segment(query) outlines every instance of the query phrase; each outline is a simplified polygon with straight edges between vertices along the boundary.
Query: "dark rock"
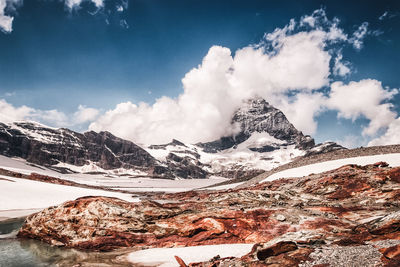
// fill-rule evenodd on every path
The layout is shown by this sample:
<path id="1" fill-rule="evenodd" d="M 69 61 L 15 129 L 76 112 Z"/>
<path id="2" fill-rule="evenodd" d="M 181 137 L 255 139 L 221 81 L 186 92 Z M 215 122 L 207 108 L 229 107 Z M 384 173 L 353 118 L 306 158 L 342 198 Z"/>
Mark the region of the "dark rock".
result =
<path id="1" fill-rule="evenodd" d="M 72 173 L 69 169 L 52 166 L 61 162 L 77 166 L 82 166 L 91 162 L 104 169 L 109 170 L 119 168 L 144 170 L 148 174 L 163 178 L 205 178 L 209 173 L 202 169 L 203 165 L 194 163 L 188 158 L 181 158 L 171 153 L 167 166 L 159 162 L 146 151 L 132 142 L 116 137 L 108 132 L 103 132 L 97 133 L 93 131 L 86 132 L 82 134 L 66 129 L 56 129 L 47 127 L 36 123 L 24 122 L 8 124 L 0 123 L 0 154 L 11 157 L 19 157 L 25 159 L 29 162 L 48 167 L 63 173 Z M 178 146 L 185 146 L 184 144 L 174 139 L 171 144 Z"/>
<path id="2" fill-rule="evenodd" d="M 64 203 L 58 206 L 48 208 L 27 218 L 18 235 L 22 237 L 38 239 L 53 245 L 95 250 L 110 250 L 122 247 L 164 247 L 243 243 L 259 243 L 248 255 L 235 261 L 245 263 L 259 262 L 279 266 L 295 266 L 301 261 L 308 261 L 308 255 L 318 248 L 328 248 L 327 257 L 330 249 L 339 253 L 340 249 L 349 253 L 360 253 L 363 247 L 353 250 L 354 246 L 366 246 L 365 243 L 400 240 L 400 213 L 399 206 L 400 183 L 387 178 L 383 183 L 377 182 L 400 169 L 386 167 L 347 165 L 335 170 L 302 178 L 281 179 L 240 189 L 211 192 L 203 191 L 193 191 L 170 194 L 155 194 L 152 201 L 144 199 L 138 203 L 132 203 L 114 198 L 102 197 L 86 197 Z M 398 246 L 383 252 L 386 258 L 397 260 L 399 253 Z M 336 197 L 337 193 L 331 188 L 340 188 L 345 197 Z M 286 221 L 280 221 L 276 219 L 278 214 L 284 214 Z"/>
<path id="3" fill-rule="evenodd" d="M 292 125 L 281 111 L 272 106 L 263 99 L 259 98 L 249 100 L 240 108 L 233 115 L 231 123 L 240 125 L 240 132 L 233 136 L 227 136 L 211 142 L 196 144 L 204 149 L 205 152 L 214 153 L 226 149 L 231 148 L 245 141 L 254 133 L 262 133 L 264 132 L 279 140 L 285 141 L 286 144 L 295 144 L 297 148 L 305 150 L 314 147 L 314 140 L 309 136 L 305 136 Z"/>
<path id="4" fill-rule="evenodd" d="M 334 142 L 324 142 L 326 143 L 321 143 L 314 146 L 307 150 L 305 157 L 321 154 L 327 153 L 333 151 L 339 150 L 343 150 L 348 149 Z"/>
<path id="5" fill-rule="evenodd" d="M 12 157 L 21 157 L 29 162 L 45 166 L 54 165 L 60 162 L 78 166 L 82 166 L 90 162 L 94 162 L 100 167 L 104 169 L 150 167 L 156 165 L 156 161 L 148 152 L 131 142 L 117 137 L 108 132 L 103 132 L 97 133 L 92 131 L 82 134 L 66 129 L 55 129 L 46 127 L 39 124 L 26 122 L 21 122 L 8 125 L 0 122 L 0 154 Z"/>
<path id="6" fill-rule="evenodd" d="M 280 149 L 280 147 L 267 145 L 266 146 L 253 148 L 254 147 L 249 148 L 249 150 L 256 152 L 264 153 L 265 152 L 272 152 L 272 151 Z"/>
<path id="7" fill-rule="evenodd" d="M 267 248 L 261 249 L 257 251 L 257 259 L 262 260 L 264 260 L 269 257 L 274 256 L 280 255 L 280 254 L 295 250 L 298 248 L 295 242 L 289 241 L 284 241 L 274 244 L 274 245 Z"/>

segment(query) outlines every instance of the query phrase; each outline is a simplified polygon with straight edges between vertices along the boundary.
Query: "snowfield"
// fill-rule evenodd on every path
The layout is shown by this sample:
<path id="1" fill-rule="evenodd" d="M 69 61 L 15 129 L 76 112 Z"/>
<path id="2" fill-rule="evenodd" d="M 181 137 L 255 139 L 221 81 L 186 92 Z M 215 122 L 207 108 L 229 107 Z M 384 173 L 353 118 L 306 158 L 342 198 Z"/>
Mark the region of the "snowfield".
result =
<path id="1" fill-rule="evenodd" d="M 217 255 L 221 257 L 241 257 L 250 252 L 254 244 L 225 244 L 221 245 L 209 245 L 188 247 L 170 248 L 158 248 L 142 250 L 133 252 L 128 255 L 128 260 L 133 263 L 148 266 L 175 267 L 179 266 L 174 256 L 178 256 L 186 263 L 207 261 Z"/>
<path id="2" fill-rule="evenodd" d="M 165 179 L 157 179 L 145 177 L 134 177 L 127 175 L 118 175 L 118 173 L 92 174 L 79 173 L 63 174 L 47 168 L 27 163 L 25 160 L 17 158 L 11 158 L 0 155 L 0 168 L 29 175 L 33 172 L 79 183 L 96 186 L 102 186 L 115 189 L 121 189 L 134 192 L 157 192 L 161 191 L 168 192 L 180 192 L 208 186 L 228 180 L 225 178 L 213 176 L 207 179 L 181 179 L 177 180 Z M 85 171 L 84 167 L 77 167 L 76 171 Z M 70 167 L 70 166 L 60 164 L 59 167 Z M 139 171 L 134 173 L 130 175 L 139 175 Z M 94 169 L 86 169 L 92 171 Z M 118 171 L 121 172 L 120 168 Z M 96 169 L 98 171 L 102 170 Z"/>
<path id="3" fill-rule="evenodd" d="M 391 154 L 387 154 L 367 156 L 348 158 L 318 163 L 308 165 L 296 168 L 294 168 L 275 173 L 269 176 L 260 182 L 272 181 L 281 178 L 301 177 L 309 175 L 313 173 L 319 173 L 332 170 L 340 167 L 344 165 L 351 164 L 363 165 L 372 164 L 381 161 L 387 162 L 391 167 L 400 166 L 400 153 L 395 153 Z"/>
<path id="4" fill-rule="evenodd" d="M 141 201 L 136 197 L 131 197 L 133 195 L 116 192 L 112 192 L 101 190 L 83 188 L 53 184 L 5 176 L 0 176 L 0 217 L 12 218 L 16 211 L 19 216 L 27 215 L 35 212 L 39 209 L 43 209 L 52 206 L 57 205 L 69 200 L 73 200 L 80 197 L 87 196 L 103 196 L 120 198 L 121 199 L 132 202 L 136 202 Z"/>
<path id="5" fill-rule="evenodd" d="M 206 179 L 170 180 L 166 179 L 138 178 L 132 178 L 128 176 L 122 176 L 106 174 L 84 174 L 80 173 L 72 174 L 63 174 L 47 168 L 30 164 L 22 159 L 0 156 L 0 168 L 29 175 L 33 172 L 79 183 L 116 189 L 121 189 L 133 192 L 129 194 L 100 190 L 60 185 L 5 176 L 0 176 L 0 219 L 12 218 L 26 216 L 45 208 L 63 203 L 63 202 L 85 196 L 106 196 L 119 198 L 131 202 L 140 200 L 131 196 L 135 192 L 178 192 L 191 190 L 197 188 L 208 186 L 225 181 L 225 178 L 213 177 Z"/>
<path id="6" fill-rule="evenodd" d="M 164 163 L 169 153 L 175 154 L 181 157 L 188 157 L 193 159 L 193 164 L 197 159 L 203 164 L 209 166 L 204 169 L 212 173 L 216 173 L 240 167 L 246 170 L 254 169 L 269 170 L 283 164 L 287 163 L 296 157 L 303 155 L 304 151 L 295 148 L 295 145 L 283 146 L 279 149 L 268 152 L 255 152 L 250 149 L 259 148 L 267 145 L 274 146 L 278 146 L 284 144 L 285 142 L 277 139 L 265 132 L 261 133 L 254 132 L 246 141 L 241 143 L 236 147 L 223 150 L 216 153 L 205 153 L 202 148 L 198 146 L 189 144 L 184 144 L 180 145 L 176 144 L 171 144 L 161 145 L 158 149 L 154 146 L 148 146 L 142 145 L 143 148 L 155 158 Z"/>

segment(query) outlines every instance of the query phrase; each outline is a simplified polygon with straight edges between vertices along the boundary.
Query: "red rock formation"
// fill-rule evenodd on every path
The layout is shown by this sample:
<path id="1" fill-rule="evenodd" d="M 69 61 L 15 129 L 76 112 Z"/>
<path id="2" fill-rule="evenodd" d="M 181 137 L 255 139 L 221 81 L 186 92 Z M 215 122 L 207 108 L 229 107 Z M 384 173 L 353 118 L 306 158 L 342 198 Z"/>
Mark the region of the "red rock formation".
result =
<path id="1" fill-rule="evenodd" d="M 400 182 L 400 168 L 389 168 L 384 162 L 366 166 L 348 165 L 335 170 L 302 178 L 277 180 L 256 185 L 246 188 L 212 192 L 195 191 L 172 194 L 161 194 L 153 197 L 153 200 L 144 200 L 139 203 L 129 203 L 115 198 L 97 197 L 85 197 L 46 209 L 39 213 L 29 216 L 18 236 L 38 239 L 55 245 L 94 250 L 109 250 L 121 247 L 165 247 L 236 243 L 259 243 L 252 252 L 240 259 L 214 259 L 213 264 L 219 265 L 226 261 L 241 262 L 255 266 L 265 265 L 276 266 L 295 266 L 313 261 L 319 264 L 327 264 L 332 260 L 329 255 L 352 257 L 368 250 L 373 259 L 388 265 L 398 261 L 398 247 L 391 248 L 387 246 L 375 247 L 375 244 L 382 244 L 388 240 L 400 243 Z M 210 263 L 191 264 L 197 266 L 208 266 Z"/>

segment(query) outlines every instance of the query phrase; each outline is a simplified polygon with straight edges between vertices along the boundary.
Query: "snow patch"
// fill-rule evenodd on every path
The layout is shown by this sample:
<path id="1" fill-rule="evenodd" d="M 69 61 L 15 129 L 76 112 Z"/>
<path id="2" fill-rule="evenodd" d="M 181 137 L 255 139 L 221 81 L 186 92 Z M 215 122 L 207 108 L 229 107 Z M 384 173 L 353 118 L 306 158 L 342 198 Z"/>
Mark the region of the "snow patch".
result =
<path id="1" fill-rule="evenodd" d="M 148 266 L 155 265 L 165 267 L 175 267 L 179 265 L 173 256 L 178 256 L 187 264 L 194 262 L 200 262 L 209 260 L 215 256 L 219 255 L 221 257 L 242 257 L 251 251 L 253 244 L 223 244 L 221 245 L 209 245 L 188 247 L 170 248 L 158 248 L 142 250 L 133 252 L 128 255 L 128 260 L 133 263 Z"/>
<path id="2" fill-rule="evenodd" d="M 1 191 L 0 198 L 0 211 L 2 212 L 8 210 L 18 210 L 41 209 L 60 204 L 66 201 L 85 196 L 99 196 L 114 197 L 131 202 L 136 202 L 140 201 L 139 198 L 133 198 L 131 194 L 84 188 L 47 183 L 11 177 L 5 176 L 0 176 L 0 178 L 5 178 L 12 181 L 0 180 L 0 187 Z"/>
<path id="3" fill-rule="evenodd" d="M 387 162 L 391 167 L 400 166 L 400 153 L 395 153 L 391 154 L 387 154 L 368 156 L 355 157 L 329 161 L 325 162 L 317 163 L 295 168 L 290 169 L 275 173 L 269 176 L 260 182 L 272 181 L 281 178 L 285 178 L 300 177 L 309 175 L 313 173 L 319 173 L 332 170 L 340 167 L 344 165 L 351 164 L 363 165 L 372 164 L 381 161 Z"/>

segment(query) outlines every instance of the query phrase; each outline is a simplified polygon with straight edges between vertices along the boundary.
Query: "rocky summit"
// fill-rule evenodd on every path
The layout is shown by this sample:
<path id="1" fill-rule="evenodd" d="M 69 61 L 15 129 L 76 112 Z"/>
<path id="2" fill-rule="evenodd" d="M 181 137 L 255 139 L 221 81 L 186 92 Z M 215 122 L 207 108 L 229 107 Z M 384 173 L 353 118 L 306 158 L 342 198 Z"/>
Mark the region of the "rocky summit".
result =
<path id="1" fill-rule="evenodd" d="M 171 194 L 160 194 L 136 203 L 129 203 L 115 198 L 97 197 L 85 197 L 46 209 L 27 218 L 17 236 L 37 239 L 55 245 L 83 249 L 107 251 L 122 247 L 170 247 L 215 244 L 248 243 L 255 244 L 252 250 L 241 258 L 221 258 L 217 255 L 208 262 L 198 263 L 185 263 L 179 258 L 180 265 L 203 266 L 400 266 L 400 168 L 392 168 L 382 161 L 376 164 L 364 166 L 347 165 L 335 170 L 300 178 L 282 179 L 258 184 L 244 188 L 210 192 L 204 191 L 194 191 Z"/>
<path id="2" fill-rule="evenodd" d="M 139 171 L 142 176 L 168 178 L 204 178 L 214 175 L 230 178 L 239 176 L 249 176 L 257 174 L 287 162 L 298 156 L 321 153 L 344 148 L 334 143 L 328 143 L 315 146 L 314 141 L 310 136 L 305 136 L 290 123 L 282 112 L 269 104 L 264 99 L 256 98 L 247 101 L 233 114 L 231 124 L 239 126 L 240 130 L 236 135 L 225 137 L 215 141 L 193 145 L 185 144 L 176 140 L 164 145 L 151 145 L 147 147 L 141 147 L 130 141 L 119 138 L 108 132 L 98 132 L 91 131 L 80 133 L 64 128 L 58 129 L 52 128 L 33 122 L 16 122 L 8 124 L 0 123 L 0 154 L 11 157 L 19 157 L 25 159 L 29 162 L 64 172 L 105 172 L 118 169 L 117 173 L 124 175 L 129 175 L 129 170 Z"/>
<path id="3" fill-rule="evenodd" d="M 278 149 L 283 145 L 286 146 L 294 144 L 298 148 L 306 150 L 315 146 L 314 139 L 309 136 L 305 136 L 302 132 L 297 130 L 287 119 L 283 112 L 269 104 L 267 101 L 261 98 L 254 98 L 247 101 L 235 112 L 232 118 L 231 124 L 240 126 L 240 131 L 236 134 L 232 136 L 222 137 L 221 139 L 206 143 L 199 143 L 198 145 L 204 148 L 206 152 L 215 152 L 233 147 L 249 139 L 253 133 L 265 133 L 280 141 L 284 141 L 276 144 L 270 144 L 263 146 L 250 148 L 250 150 L 262 152 L 271 151 Z"/>
<path id="4" fill-rule="evenodd" d="M 30 162 L 41 165 L 54 165 L 60 162 L 78 166 L 81 166 L 89 162 L 95 162 L 100 167 L 104 169 L 148 167 L 154 166 L 156 162 L 153 157 L 140 147 L 129 141 L 116 137 L 108 132 L 102 132 L 98 133 L 91 131 L 82 134 L 64 128 L 58 129 L 50 128 L 37 123 L 29 122 L 17 122 L 10 124 L 6 124 L 0 123 L 0 154 L 13 157 L 18 157 L 26 159 Z"/>

